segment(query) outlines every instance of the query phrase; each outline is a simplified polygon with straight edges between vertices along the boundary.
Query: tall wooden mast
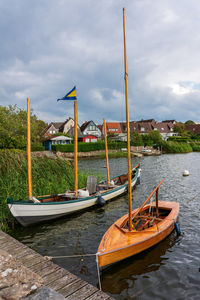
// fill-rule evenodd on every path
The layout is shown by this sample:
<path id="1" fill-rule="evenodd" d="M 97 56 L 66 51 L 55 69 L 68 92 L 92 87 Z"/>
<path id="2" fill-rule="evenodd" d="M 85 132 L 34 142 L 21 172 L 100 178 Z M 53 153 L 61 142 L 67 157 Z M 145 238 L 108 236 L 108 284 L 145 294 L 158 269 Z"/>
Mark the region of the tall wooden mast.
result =
<path id="1" fill-rule="evenodd" d="M 125 21 L 125 8 L 123 8 L 123 24 L 124 44 L 124 60 L 125 74 L 124 79 L 125 77 L 125 91 L 126 111 L 126 117 L 127 137 L 127 148 L 128 156 L 127 154 L 128 166 L 128 190 L 129 208 L 129 231 L 132 231 L 132 196 L 131 177 L 131 164 L 130 145 L 130 135 L 129 116 L 128 96 L 128 81 L 127 66 L 126 47 L 126 40 Z"/>
<path id="2" fill-rule="evenodd" d="M 110 183 L 109 167 L 108 152 L 107 139 L 107 131 L 105 119 L 104 117 L 104 130 L 105 144 L 106 160 L 107 176 L 107 181 L 109 185 Z"/>
<path id="3" fill-rule="evenodd" d="M 77 160 L 78 162 L 77 155 L 77 143 L 78 145 L 77 140 L 78 140 L 77 135 L 77 100 L 75 100 L 74 103 L 74 187 L 75 195 L 77 195 L 78 183 L 78 174 L 77 176 L 78 168 L 78 164 Z"/>
<path id="4" fill-rule="evenodd" d="M 32 188 L 31 171 L 31 140 L 30 123 L 30 100 L 31 99 L 27 98 L 27 152 L 28 170 L 28 197 L 31 201 L 32 197 Z"/>

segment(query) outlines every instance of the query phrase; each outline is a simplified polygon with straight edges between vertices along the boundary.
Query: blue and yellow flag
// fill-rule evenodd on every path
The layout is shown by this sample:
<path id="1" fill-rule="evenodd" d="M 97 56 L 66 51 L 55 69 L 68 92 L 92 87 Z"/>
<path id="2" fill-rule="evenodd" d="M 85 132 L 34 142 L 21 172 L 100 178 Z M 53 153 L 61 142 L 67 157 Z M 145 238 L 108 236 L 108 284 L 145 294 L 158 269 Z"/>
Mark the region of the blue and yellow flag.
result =
<path id="1" fill-rule="evenodd" d="M 76 86 L 73 86 L 75 87 L 62 98 L 58 99 L 57 100 L 57 101 L 62 100 L 77 100 L 76 93 Z"/>

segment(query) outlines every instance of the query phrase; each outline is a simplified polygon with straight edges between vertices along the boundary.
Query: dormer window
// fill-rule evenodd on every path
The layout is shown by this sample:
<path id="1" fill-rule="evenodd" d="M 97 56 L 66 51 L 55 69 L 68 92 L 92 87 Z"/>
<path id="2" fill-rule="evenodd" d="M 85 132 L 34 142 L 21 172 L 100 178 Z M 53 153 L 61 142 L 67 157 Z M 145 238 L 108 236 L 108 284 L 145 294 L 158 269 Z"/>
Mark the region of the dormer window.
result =
<path id="1" fill-rule="evenodd" d="M 90 125 L 89 128 L 90 131 L 95 131 L 96 130 L 96 126 L 94 125 Z"/>

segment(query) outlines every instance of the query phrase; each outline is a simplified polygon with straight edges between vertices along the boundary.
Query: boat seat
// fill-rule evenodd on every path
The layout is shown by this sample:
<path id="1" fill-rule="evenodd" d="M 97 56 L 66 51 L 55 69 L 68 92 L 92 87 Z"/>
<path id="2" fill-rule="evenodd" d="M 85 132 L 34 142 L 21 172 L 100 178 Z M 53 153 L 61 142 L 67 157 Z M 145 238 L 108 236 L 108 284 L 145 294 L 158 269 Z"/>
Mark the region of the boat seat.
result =
<path id="1" fill-rule="evenodd" d="M 89 191 L 89 195 L 96 193 L 97 185 L 97 177 L 95 176 L 88 176 L 87 179 L 87 190 Z"/>

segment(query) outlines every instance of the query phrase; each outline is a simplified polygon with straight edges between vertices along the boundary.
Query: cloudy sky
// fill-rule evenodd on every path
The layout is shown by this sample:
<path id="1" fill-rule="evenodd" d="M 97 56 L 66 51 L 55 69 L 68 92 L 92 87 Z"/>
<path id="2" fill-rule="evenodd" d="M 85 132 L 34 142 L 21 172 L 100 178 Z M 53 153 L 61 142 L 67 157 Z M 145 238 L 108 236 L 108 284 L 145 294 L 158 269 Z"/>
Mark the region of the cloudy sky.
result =
<path id="1" fill-rule="evenodd" d="M 18 108 L 26 108 L 26 98 L 30 96 L 31 106 L 38 117 L 46 122 L 57 121 L 63 121 L 70 116 L 73 117 L 73 102 L 56 102 L 57 98 L 64 96 L 75 84 L 77 88 L 78 106 L 78 120 L 80 124 L 86 120 L 93 120 L 97 123 L 102 123 L 103 117 L 108 121 L 125 121 L 123 45 L 122 8 L 126 8 L 126 23 L 129 99 L 130 120 L 134 120 L 154 118 L 159 121 L 166 119 L 175 119 L 179 121 L 184 121 L 191 119 L 200 123 L 200 0 L 194 0 L 128 0 L 102 0 L 98 1 L 90 0 L 0 0 L 0 34 L 1 38 L 0 55 L 0 105 L 4 106 L 17 104 Z"/>

